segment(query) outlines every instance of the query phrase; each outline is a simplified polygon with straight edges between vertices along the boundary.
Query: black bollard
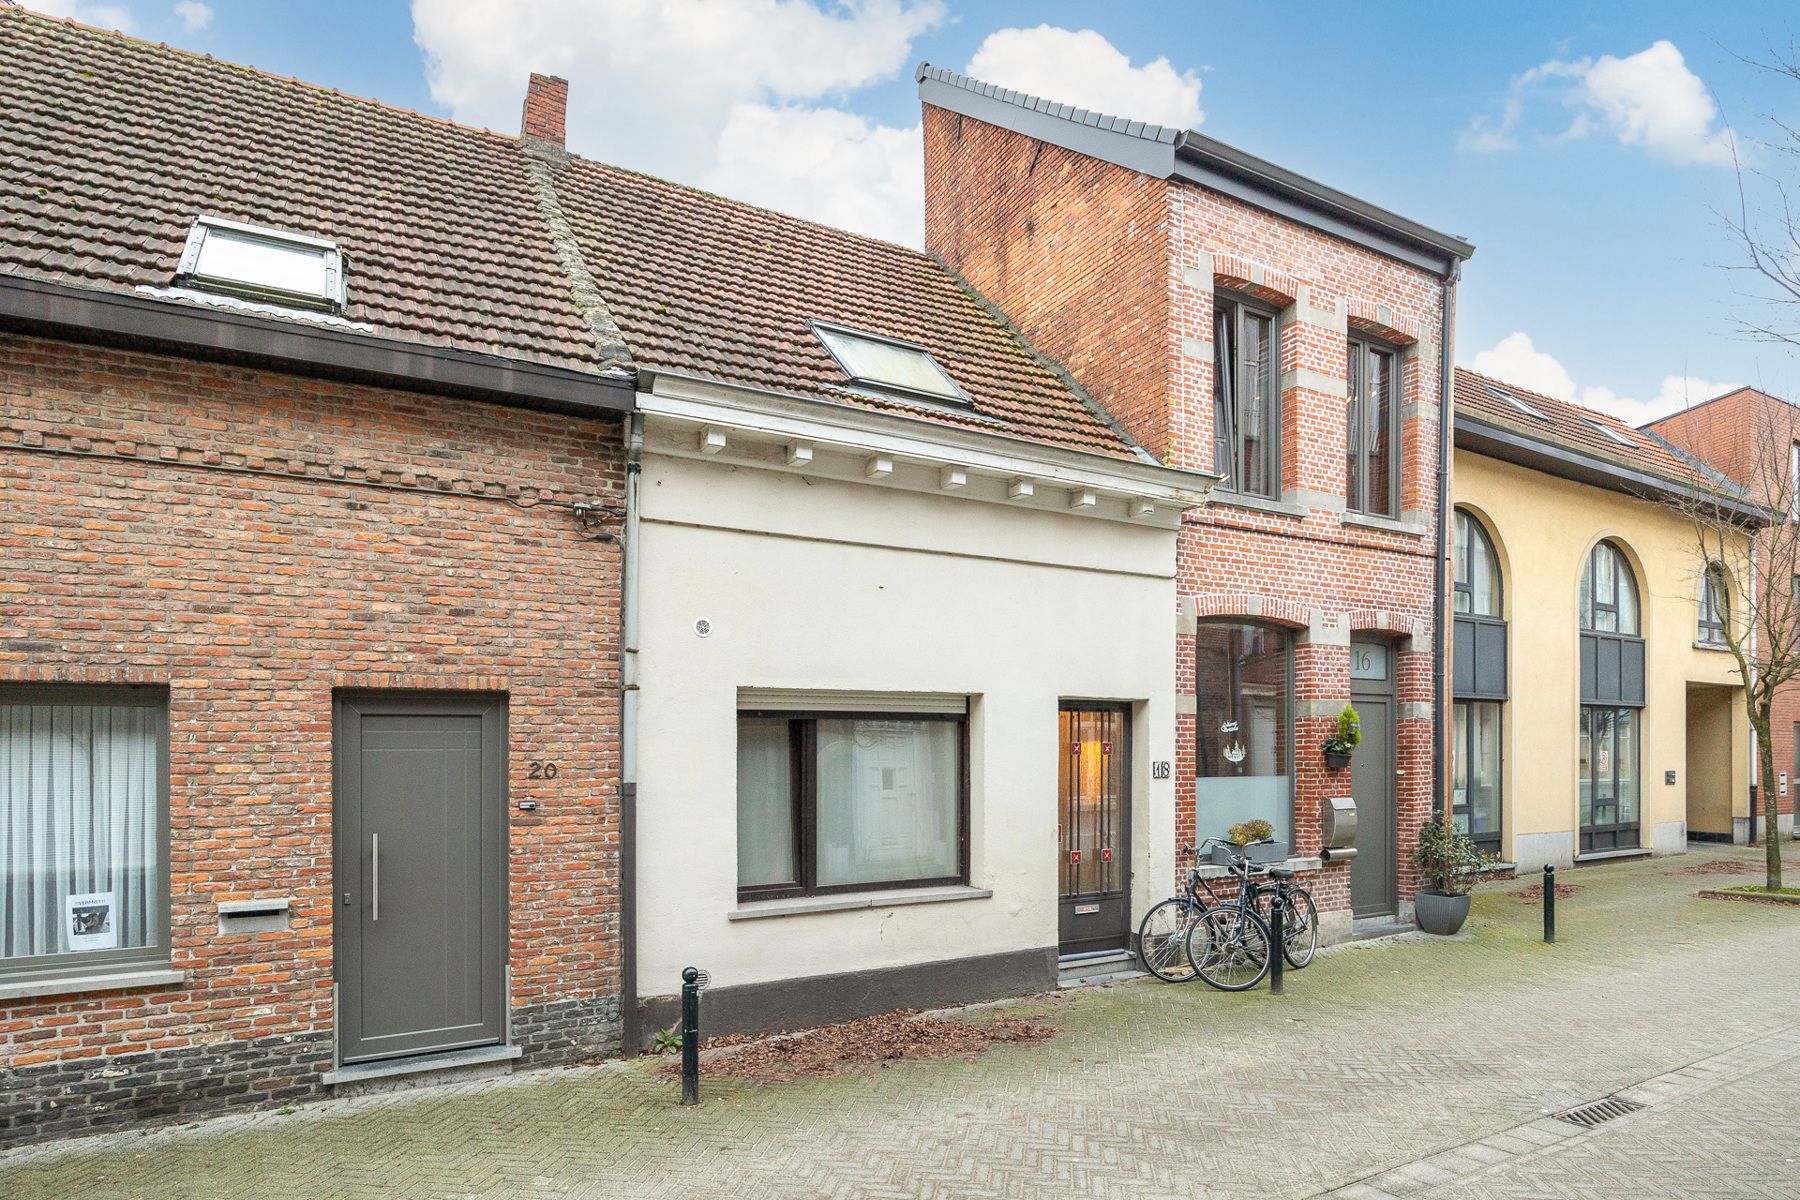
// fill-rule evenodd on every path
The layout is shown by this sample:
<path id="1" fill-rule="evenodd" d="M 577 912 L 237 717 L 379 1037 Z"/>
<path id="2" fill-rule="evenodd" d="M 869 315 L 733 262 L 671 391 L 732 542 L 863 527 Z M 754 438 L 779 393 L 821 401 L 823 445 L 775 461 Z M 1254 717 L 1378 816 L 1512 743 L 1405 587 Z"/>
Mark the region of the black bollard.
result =
<path id="1" fill-rule="evenodd" d="M 1547 944 L 1556 942 L 1555 895 L 1556 886 L 1555 877 L 1555 867 L 1551 864 L 1545 864 L 1543 871 L 1544 908 L 1543 913 L 1543 939 Z"/>
<path id="2" fill-rule="evenodd" d="M 700 1046 L 699 997 L 701 972 L 690 966 L 682 972 L 681 1014 L 682 1034 L 682 1093 L 681 1104 L 696 1105 L 700 1102 L 698 1074 Z"/>
<path id="3" fill-rule="evenodd" d="M 1272 936 L 1270 978 L 1271 994 L 1281 994 L 1284 990 L 1284 957 L 1282 952 L 1285 940 L 1284 917 L 1285 902 L 1278 891 L 1271 907 L 1271 932 Z"/>

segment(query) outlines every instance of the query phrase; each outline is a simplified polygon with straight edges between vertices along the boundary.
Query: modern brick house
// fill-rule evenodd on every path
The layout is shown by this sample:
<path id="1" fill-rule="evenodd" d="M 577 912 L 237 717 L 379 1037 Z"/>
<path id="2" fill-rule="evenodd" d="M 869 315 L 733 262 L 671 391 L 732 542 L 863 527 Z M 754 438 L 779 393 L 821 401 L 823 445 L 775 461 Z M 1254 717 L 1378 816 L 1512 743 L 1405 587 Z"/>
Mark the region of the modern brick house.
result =
<path id="1" fill-rule="evenodd" d="M 1328 933 L 1346 937 L 1355 918 L 1404 919 L 1414 890 L 1408 852 L 1442 782 L 1442 648 L 1432 634 L 1441 624 L 1447 362 L 1455 282 L 1472 246 L 1202 136 L 1022 95 L 925 65 L 917 72 L 924 111 L 927 246 L 993 300 L 1164 464 L 1225 475 L 1204 509 L 1186 516 L 1181 535 L 1176 686 L 1183 707 L 1176 770 L 1181 841 L 1217 835 L 1245 817 L 1268 818 L 1316 890 Z M 1319 748 L 1348 700 L 1362 715 L 1364 742 L 1349 769 L 1328 770 Z M 1358 806 L 1354 856 L 1331 854 L 1322 837 L 1322 813 L 1346 795 Z"/>
<path id="2" fill-rule="evenodd" d="M 245 1104 L 313 1098 L 418 1054 L 459 1064 L 566 1061 L 619 1046 L 619 607 L 626 415 L 634 396 L 569 280 L 564 235 L 546 217 L 543 178 L 518 142 L 212 60 L 0 6 L 0 428 L 0 1144 Z"/>
<path id="3" fill-rule="evenodd" d="M 1742 487 L 1753 501 L 1766 505 L 1795 507 L 1800 491 L 1800 407 L 1752 387 L 1743 387 L 1694 405 L 1643 427 L 1645 431 L 1658 436 Z M 1796 789 L 1800 787 L 1800 686 L 1783 689 L 1772 712 L 1771 731 L 1777 780 L 1779 833 L 1793 834 Z M 1759 797 L 1749 814 L 1729 832 L 1740 843 L 1761 833 L 1763 807 Z M 1758 574 L 1773 586 L 1784 586 L 1783 580 L 1774 577 L 1766 537 L 1758 541 Z M 1792 595 L 1800 600 L 1800 578 L 1785 581 Z M 1753 763 L 1751 775 L 1754 789 L 1757 770 Z"/>

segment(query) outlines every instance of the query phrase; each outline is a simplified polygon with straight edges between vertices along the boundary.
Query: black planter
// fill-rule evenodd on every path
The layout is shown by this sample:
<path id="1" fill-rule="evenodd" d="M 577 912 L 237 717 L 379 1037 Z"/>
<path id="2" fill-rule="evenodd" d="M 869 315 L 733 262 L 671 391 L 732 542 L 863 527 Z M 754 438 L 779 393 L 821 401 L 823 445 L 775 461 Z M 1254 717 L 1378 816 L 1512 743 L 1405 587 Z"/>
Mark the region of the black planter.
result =
<path id="1" fill-rule="evenodd" d="M 1425 932 L 1438 935 L 1453 935 L 1461 929 L 1469 914 L 1471 903 L 1470 895 L 1450 896 L 1428 891 L 1421 891 L 1415 894 L 1415 912 L 1418 925 Z"/>
<path id="2" fill-rule="evenodd" d="M 1338 770 L 1345 769 L 1351 765 L 1352 756 L 1350 752 L 1342 751 L 1324 750 L 1324 760 L 1329 769 Z"/>

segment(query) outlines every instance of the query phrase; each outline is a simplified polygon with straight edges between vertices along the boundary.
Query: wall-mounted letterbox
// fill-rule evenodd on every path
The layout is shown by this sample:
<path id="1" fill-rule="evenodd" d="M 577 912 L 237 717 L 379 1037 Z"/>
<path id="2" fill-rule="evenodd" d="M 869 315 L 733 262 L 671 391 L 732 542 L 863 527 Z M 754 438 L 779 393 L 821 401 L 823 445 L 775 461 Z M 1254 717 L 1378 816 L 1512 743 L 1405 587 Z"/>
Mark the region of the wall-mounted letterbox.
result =
<path id="1" fill-rule="evenodd" d="M 1353 858 L 1357 852 L 1355 846 L 1358 818 L 1357 808 L 1354 798 L 1346 796 L 1336 796 L 1325 799 L 1321 815 L 1322 837 L 1322 859 L 1339 860 Z"/>

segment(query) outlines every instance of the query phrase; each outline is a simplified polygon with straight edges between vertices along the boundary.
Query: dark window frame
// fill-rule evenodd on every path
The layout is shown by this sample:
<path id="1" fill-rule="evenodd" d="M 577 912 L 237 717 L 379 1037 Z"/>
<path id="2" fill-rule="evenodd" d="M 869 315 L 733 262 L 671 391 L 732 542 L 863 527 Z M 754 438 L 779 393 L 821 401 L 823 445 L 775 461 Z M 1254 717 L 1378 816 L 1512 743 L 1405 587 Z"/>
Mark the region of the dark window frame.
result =
<path id="1" fill-rule="evenodd" d="M 1723 569 L 1718 563 L 1710 563 L 1703 573 L 1697 620 L 1697 641 L 1703 645 L 1713 647 L 1726 647 L 1726 625 L 1730 618 L 1730 606 L 1729 593 Z"/>
<path id="2" fill-rule="evenodd" d="M 1474 608 L 1473 584 L 1465 577 L 1463 546 L 1459 538 L 1453 542 L 1454 615 L 1504 622 L 1505 590 L 1497 549 L 1483 522 L 1469 509 L 1458 505 L 1453 511 L 1453 526 L 1466 521 L 1468 527 L 1486 550 L 1493 584 L 1496 611 L 1491 613 L 1475 613 Z M 1463 597 L 1467 597 L 1467 608 L 1459 607 Z"/>
<path id="3" fill-rule="evenodd" d="M 1642 773 L 1643 729 L 1641 708 L 1600 704 L 1581 704 L 1580 710 L 1588 725 L 1589 769 L 1584 779 L 1578 768 L 1577 789 L 1579 853 L 1595 853 L 1618 849 L 1640 848 L 1641 841 L 1645 784 Z M 1621 757 L 1617 752 L 1620 725 L 1628 713 L 1633 727 L 1631 742 L 1634 754 L 1631 775 L 1637 783 L 1633 820 L 1585 824 L 1580 822 L 1579 791 L 1582 781 L 1589 785 L 1590 813 L 1603 803 L 1617 812 L 1620 807 L 1618 784 L 1623 775 L 1620 769 Z M 1596 749 L 1603 734 L 1598 731 L 1598 714 L 1607 712 L 1612 750 L 1612 769 L 1605 777 L 1600 774 Z M 1602 778 L 1611 784 L 1611 792 L 1603 799 L 1598 792 Z M 1578 739 L 1584 736 L 1578 723 Z"/>
<path id="4" fill-rule="evenodd" d="M 1353 333 L 1347 336 L 1346 385 L 1346 478 L 1345 499 L 1347 510 L 1369 515 L 1397 519 L 1400 511 L 1401 482 L 1404 460 L 1402 449 L 1401 397 L 1404 390 L 1402 349 L 1396 344 L 1361 333 Z M 1366 426 L 1360 408 L 1362 400 L 1352 385 L 1358 380 L 1367 381 L 1373 377 L 1371 369 L 1375 359 L 1384 356 L 1390 360 L 1392 393 L 1389 398 L 1387 425 L 1389 467 L 1385 508 L 1374 507 L 1370 493 L 1369 447 L 1362 444 L 1362 432 Z"/>
<path id="5" fill-rule="evenodd" d="M 1504 725 L 1506 716 L 1505 701 L 1490 699 L 1453 699 L 1453 709 L 1462 708 L 1469 710 L 1463 724 L 1463 737 L 1458 741 L 1454 736 L 1455 725 L 1453 720 L 1453 753 L 1456 759 L 1473 766 L 1474 729 L 1473 708 L 1479 705 L 1492 705 L 1496 710 L 1501 727 L 1495 762 L 1495 789 L 1500 799 L 1495 827 L 1491 831 L 1474 829 L 1474 809 L 1471 803 L 1452 804 L 1452 816 L 1467 814 L 1470 838 L 1483 853 L 1498 854 L 1503 843 L 1505 791 Z"/>
<path id="6" fill-rule="evenodd" d="M 1195 714 L 1193 755 L 1196 788 L 1202 779 L 1233 777 L 1225 774 L 1203 774 L 1201 724 L 1208 712 L 1199 674 L 1201 651 L 1199 639 L 1207 627 L 1240 626 L 1277 635 L 1284 641 L 1286 658 L 1282 699 L 1284 727 L 1276 732 L 1281 751 L 1277 769 L 1288 781 L 1286 802 L 1288 815 L 1290 846 L 1294 841 L 1294 832 L 1297 822 L 1297 796 L 1298 790 L 1296 740 L 1298 732 L 1297 671 L 1297 637 L 1294 628 L 1265 621 L 1235 616 L 1219 616 L 1199 619 L 1193 637 Z M 1193 819 L 1198 822 L 1200 817 L 1197 804 Z M 1233 709 L 1233 719 L 1238 719 Z"/>
<path id="7" fill-rule="evenodd" d="M 166 968 L 172 963 L 172 898 L 170 852 L 169 690 L 155 685 L 53 683 L 0 684 L 0 704 L 61 705 L 92 707 L 107 705 L 150 708 L 157 712 L 156 735 L 156 812 L 151 816 L 157 825 L 158 868 L 152 894 L 154 898 L 148 916 L 150 931 L 146 946 L 6 958 L 0 958 L 0 981 L 15 982 L 47 978 L 72 978 L 116 974 L 127 970 Z"/>
<path id="8" fill-rule="evenodd" d="M 1586 614 L 1581 627 L 1583 632 L 1627 638 L 1641 638 L 1643 621 L 1642 592 L 1629 557 L 1621 547 L 1610 540 L 1595 542 L 1584 562 L 1582 575 L 1578 585 L 1578 614 Z M 1611 612 L 1616 627 L 1619 623 L 1620 607 L 1616 599 L 1610 603 L 1603 603 L 1599 598 L 1597 561 L 1603 550 L 1617 559 L 1616 580 L 1623 586 L 1629 586 L 1633 599 L 1634 629 L 1600 629 L 1597 617 L 1601 612 Z"/>
<path id="9" fill-rule="evenodd" d="M 789 898 L 968 884 L 970 876 L 970 778 L 969 726 L 967 713 L 888 712 L 864 710 L 822 711 L 783 709 L 750 708 L 737 710 L 737 719 L 785 720 L 788 724 L 791 761 L 790 784 L 791 824 L 794 838 L 793 857 L 797 879 L 784 882 L 737 886 L 739 903 Z M 817 884 L 817 725 L 821 720 L 944 721 L 956 725 L 958 799 L 957 810 L 958 873 L 947 876 L 828 885 Z"/>
<path id="10" fill-rule="evenodd" d="M 1282 448 L 1283 400 L 1281 383 L 1282 349 L 1280 312 L 1272 306 L 1234 292 L 1215 292 L 1213 328 L 1214 346 L 1213 410 L 1214 418 L 1214 469 L 1227 476 L 1220 489 L 1243 495 L 1277 499 L 1282 495 Z M 1257 491 L 1244 486 L 1247 464 L 1239 415 L 1247 372 L 1239 350 L 1246 318 L 1253 316 L 1269 322 L 1269 393 L 1263 429 L 1262 465 L 1268 486 Z"/>

